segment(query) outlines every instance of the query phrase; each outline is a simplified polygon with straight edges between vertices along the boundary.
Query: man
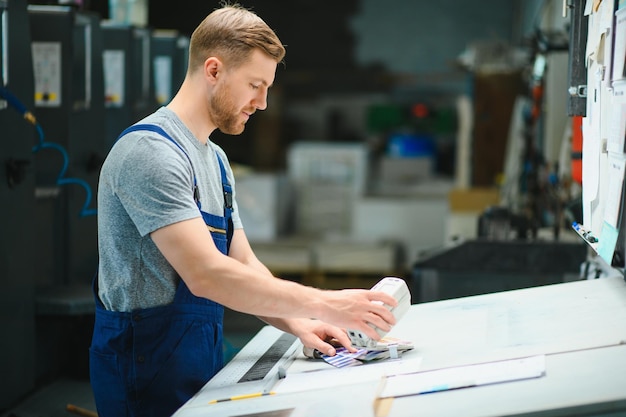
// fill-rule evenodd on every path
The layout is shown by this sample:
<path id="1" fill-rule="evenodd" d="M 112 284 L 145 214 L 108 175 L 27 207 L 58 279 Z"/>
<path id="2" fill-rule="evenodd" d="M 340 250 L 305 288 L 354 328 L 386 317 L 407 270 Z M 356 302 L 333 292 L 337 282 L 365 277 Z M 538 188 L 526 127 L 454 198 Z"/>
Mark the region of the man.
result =
<path id="1" fill-rule="evenodd" d="M 254 256 L 238 216 L 233 175 L 223 150 L 208 138 L 216 128 L 228 134 L 241 134 L 250 115 L 267 107 L 267 93 L 274 80 L 277 64 L 282 61 L 285 51 L 275 33 L 255 14 L 236 5 L 228 5 L 211 13 L 191 35 L 188 73 L 172 102 L 125 131 L 111 150 L 101 170 L 98 198 L 99 215 L 98 222 L 100 261 L 98 279 L 94 281 L 97 306 L 95 328 L 90 354 L 91 381 L 100 417 L 144 416 L 169 416 L 198 390 L 223 366 L 222 349 L 223 306 L 258 316 L 263 320 L 298 337 L 305 346 L 333 355 L 336 351 L 327 341 L 333 337 L 346 347 L 351 343 L 342 328 L 357 329 L 376 339 L 380 339 L 372 325 L 388 331 L 394 323 L 393 315 L 378 301 L 393 306 L 397 304 L 388 294 L 364 290 L 324 291 L 277 278 Z"/>

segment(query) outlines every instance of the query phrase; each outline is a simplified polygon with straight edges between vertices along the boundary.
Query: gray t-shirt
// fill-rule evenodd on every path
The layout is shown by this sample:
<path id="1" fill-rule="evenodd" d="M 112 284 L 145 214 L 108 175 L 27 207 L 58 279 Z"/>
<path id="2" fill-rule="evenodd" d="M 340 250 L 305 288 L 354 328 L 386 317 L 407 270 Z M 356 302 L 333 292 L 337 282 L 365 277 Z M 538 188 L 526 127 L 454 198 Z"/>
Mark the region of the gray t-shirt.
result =
<path id="1" fill-rule="evenodd" d="M 148 131 L 131 132 L 115 143 L 102 166 L 98 190 L 99 295 L 105 307 L 109 310 L 129 312 L 138 309 L 167 304 L 173 300 L 179 279 L 176 273 L 157 248 L 150 237 L 150 233 L 167 225 L 202 216 L 193 197 L 193 177 L 195 172 L 202 210 L 211 214 L 222 216 L 224 199 L 217 153 L 226 167 L 228 179 L 233 188 L 233 223 L 235 228 L 243 228 L 239 217 L 235 197 L 234 178 L 225 153 L 220 147 L 209 140 L 205 146 L 199 142 L 173 111 L 163 107 L 140 122 L 159 125 L 185 150 L 190 159 L 173 143 L 161 135 Z"/>

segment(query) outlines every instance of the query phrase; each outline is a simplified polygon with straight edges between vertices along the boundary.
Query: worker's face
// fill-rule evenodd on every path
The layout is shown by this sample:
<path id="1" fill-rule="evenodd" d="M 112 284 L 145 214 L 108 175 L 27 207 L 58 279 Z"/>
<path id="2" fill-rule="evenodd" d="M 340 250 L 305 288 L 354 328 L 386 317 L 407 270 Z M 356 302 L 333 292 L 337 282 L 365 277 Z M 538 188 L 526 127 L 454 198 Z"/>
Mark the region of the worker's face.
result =
<path id="1" fill-rule="evenodd" d="M 249 60 L 239 68 L 221 73 L 210 100 L 210 113 L 214 123 L 223 133 L 235 135 L 242 133 L 249 118 L 256 110 L 264 110 L 267 106 L 267 98 L 268 90 L 274 80 L 277 63 L 270 57 L 258 50 L 254 50 Z"/>

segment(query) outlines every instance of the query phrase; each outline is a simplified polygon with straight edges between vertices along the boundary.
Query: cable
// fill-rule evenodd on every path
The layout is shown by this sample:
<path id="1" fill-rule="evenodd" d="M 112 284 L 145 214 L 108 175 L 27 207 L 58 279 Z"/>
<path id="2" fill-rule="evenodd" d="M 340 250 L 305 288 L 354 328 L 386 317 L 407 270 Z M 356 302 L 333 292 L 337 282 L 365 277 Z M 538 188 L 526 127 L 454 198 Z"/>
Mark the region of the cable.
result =
<path id="1" fill-rule="evenodd" d="M 0 90 L 0 98 L 4 99 L 12 107 L 29 123 L 35 127 L 39 136 L 39 143 L 32 148 L 32 152 L 36 153 L 43 149 L 53 149 L 59 152 L 62 156 L 63 160 L 63 164 L 56 179 L 56 185 L 63 186 L 73 184 L 78 185 L 84 188 L 86 193 L 85 201 L 79 215 L 81 217 L 85 217 L 97 214 L 97 209 L 90 208 L 92 197 L 92 193 L 90 185 L 82 179 L 70 177 L 66 177 L 66 173 L 69 165 L 69 157 L 64 147 L 57 143 L 45 140 L 45 135 L 42 127 L 37 121 L 34 115 L 20 102 L 18 98 L 14 95 L 5 87 L 1 85 Z"/>

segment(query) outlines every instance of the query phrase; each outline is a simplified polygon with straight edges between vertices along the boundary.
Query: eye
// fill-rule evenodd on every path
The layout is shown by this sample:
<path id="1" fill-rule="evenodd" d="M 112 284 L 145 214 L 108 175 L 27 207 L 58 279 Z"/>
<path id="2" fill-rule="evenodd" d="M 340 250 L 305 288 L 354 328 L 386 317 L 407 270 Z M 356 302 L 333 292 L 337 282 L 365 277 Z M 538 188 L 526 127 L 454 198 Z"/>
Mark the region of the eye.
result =
<path id="1" fill-rule="evenodd" d="M 260 85 L 250 84 L 251 88 L 254 90 L 256 90 L 260 88 Z"/>

